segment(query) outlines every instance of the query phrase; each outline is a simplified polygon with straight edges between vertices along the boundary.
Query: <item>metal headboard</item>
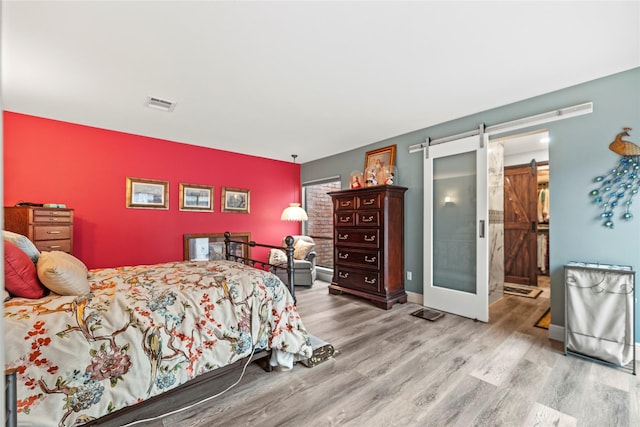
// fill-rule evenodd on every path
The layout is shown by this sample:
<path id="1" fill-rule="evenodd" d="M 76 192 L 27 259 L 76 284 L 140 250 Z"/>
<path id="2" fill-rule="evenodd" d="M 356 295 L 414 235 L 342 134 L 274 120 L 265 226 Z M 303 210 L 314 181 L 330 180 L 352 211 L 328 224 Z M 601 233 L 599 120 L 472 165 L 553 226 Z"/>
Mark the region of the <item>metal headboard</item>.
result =
<path id="1" fill-rule="evenodd" d="M 255 241 L 244 242 L 244 241 L 231 240 L 231 232 L 224 232 L 225 252 L 225 259 L 237 262 L 274 273 L 278 269 L 287 271 L 288 284 L 289 290 L 296 302 L 294 283 L 294 246 L 293 248 L 294 238 L 288 235 L 284 240 L 286 247 L 255 243 Z M 283 250 L 287 256 L 287 262 L 286 266 L 273 264 L 266 262 L 236 255 L 231 254 L 230 247 L 230 243 L 238 244 L 249 247 L 261 247 L 271 249 Z M 249 251 L 244 252 L 249 254 Z"/>

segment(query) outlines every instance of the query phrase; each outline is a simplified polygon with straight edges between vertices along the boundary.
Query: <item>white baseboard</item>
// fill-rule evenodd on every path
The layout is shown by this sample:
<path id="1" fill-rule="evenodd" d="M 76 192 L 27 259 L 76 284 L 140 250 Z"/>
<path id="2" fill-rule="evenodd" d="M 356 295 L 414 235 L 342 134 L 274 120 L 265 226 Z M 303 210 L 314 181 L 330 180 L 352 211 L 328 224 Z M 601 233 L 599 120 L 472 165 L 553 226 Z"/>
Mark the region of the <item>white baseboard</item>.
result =
<path id="1" fill-rule="evenodd" d="M 550 339 L 564 343 L 565 334 L 564 327 L 565 326 L 553 325 L 555 324 L 550 324 L 549 329 L 549 334 L 548 332 L 549 339 Z"/>
<path id="2" fill-rule="evenodd" d="M 330 269 L 322 267 L 316 267 L 316 279 L 327 282 L 331 283 L 331 282 L 333 278 L 333 269 Z"/>
<path id="3" fill-rule="evenodd" d="M 423 294 L 407 291 L 408 301 L 408 302 L 413 303 L 420 304 L 418 305 L 423 305 L 424 297 L 423 299 Z"/>

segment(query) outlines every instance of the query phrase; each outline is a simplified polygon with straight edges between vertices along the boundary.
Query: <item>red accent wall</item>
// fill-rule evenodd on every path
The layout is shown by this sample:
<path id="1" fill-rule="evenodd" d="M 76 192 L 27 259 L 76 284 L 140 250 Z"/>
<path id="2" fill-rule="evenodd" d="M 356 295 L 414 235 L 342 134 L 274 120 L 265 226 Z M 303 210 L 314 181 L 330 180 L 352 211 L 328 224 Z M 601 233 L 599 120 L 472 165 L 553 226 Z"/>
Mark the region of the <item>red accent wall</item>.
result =
<path id="1" fill-rule="evenodd" d="M 251 232 L 252 240 L 279 246 L 284 235 L 300 233 L 300 224 L 280 221 L 280 213 L 293 199 L 300 201 L 300 175 L 299 164 L 268 159 L 47 119 L 4 111 L 4 206 L 11 206 L 20 201 L 44 203 L 63 203 L 74 210 L 74 254 L 91 268 L 146 264 L 181 260 L 183 256 L 183 233 Z M 169 210 L 132 209 L 125 206 L 126 176 L 169 181 Z M 214 212 L 187 212 L 179 210 L 179 183 L 214 185 Z M 221 213 L 221 187 L 250 189 L 250 214 Z M 253 255 L 266 260 L 266 250 L 254 249 Z"/>

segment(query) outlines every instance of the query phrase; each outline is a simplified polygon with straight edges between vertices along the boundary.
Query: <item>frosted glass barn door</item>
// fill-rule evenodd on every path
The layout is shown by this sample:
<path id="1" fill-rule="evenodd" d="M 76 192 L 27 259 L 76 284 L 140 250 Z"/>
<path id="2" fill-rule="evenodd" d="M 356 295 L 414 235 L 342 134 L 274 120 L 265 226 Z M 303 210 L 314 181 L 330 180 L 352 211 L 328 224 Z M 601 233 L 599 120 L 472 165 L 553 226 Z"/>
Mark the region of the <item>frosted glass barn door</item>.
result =
<path id="1" fill-rule="evenodd" d="M 487 137 L 477 135 L 428 147 L 424 165 L 424 235 L 424 306 L 482 321 L 488 321 L 488 254 Z M 481 145 L 481 137 L 487 140 Z"/>

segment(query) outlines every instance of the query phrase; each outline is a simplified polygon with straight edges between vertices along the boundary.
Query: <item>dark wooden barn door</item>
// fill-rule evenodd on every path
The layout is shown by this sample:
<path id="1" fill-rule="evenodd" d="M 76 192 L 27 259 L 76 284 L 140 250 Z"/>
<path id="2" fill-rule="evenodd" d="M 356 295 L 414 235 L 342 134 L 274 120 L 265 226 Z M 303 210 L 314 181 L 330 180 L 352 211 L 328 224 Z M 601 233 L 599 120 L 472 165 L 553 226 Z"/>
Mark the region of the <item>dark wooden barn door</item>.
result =
<path id="1" fill-rule="evenodd" d="M 504 167 L 504 234 L 505 256 L 505 282 L 537 286 L 537 182 L 536 169 L 535 164 L 509 167 Z"/>

